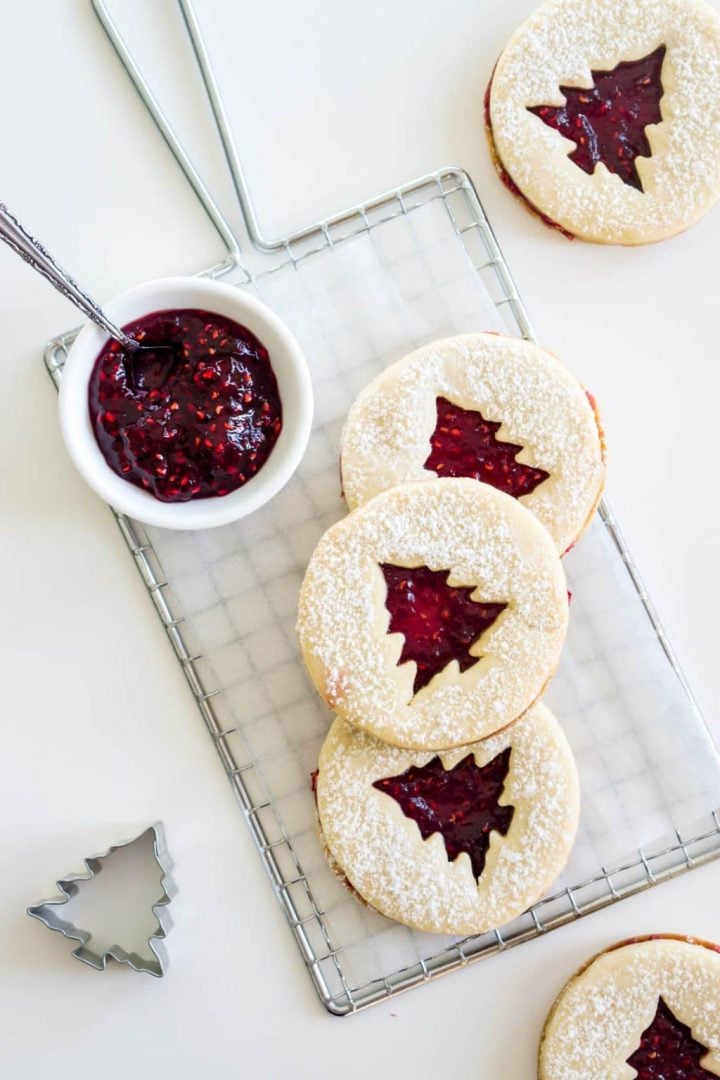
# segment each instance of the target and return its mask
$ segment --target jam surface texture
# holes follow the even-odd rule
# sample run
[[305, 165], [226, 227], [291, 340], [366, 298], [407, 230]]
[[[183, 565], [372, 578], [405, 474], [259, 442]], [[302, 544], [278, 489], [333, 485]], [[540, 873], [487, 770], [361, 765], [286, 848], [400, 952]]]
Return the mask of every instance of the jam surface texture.
[[510, 765], [511, 748], [507, 748], [484, 766], [477, 766], [473, 753], [469, 754], [451, 769], [445, 771], [439, 757], [435, 757], [422, 767], [412, 766], [400, 775], [375, 781], [373, 787], [395, 799], [405, 815], [417, 823], [424, 840], [439, 831], [443, 838], [449, 861], [454, 861], [463, 851], [470, 856], [473, 874], [478, 881], [483, 872], [492, 831], [507, 835], [514, 813], [514, 806], [499, 804]]
[[469, 477], [479, 480], [515, 497], [528, 495], [550, 475], [546, 471], [518, 463], [515, 459], [523, 446], [501, 441], [495, 436], [502, 423], [485, 420], [479, 411], [463, 409], [441, 396], [436, 399], [437, 415], [436, 426], [430, 440], [431, 452], [423, 466], [441, 477]]
[[486, 603], [471, 600], [474, 587], [457, 587], [448, 585], [449, 570], [434, 571], [424, 566], [412, 569], [382, 563], [381, 567], [387, 587], [386, 606], [390, 614], [388, 633], [401, 633], [405, 638], [398, 665], [413, 660], [417, 665], [414, 683], [415, 694], [453, 660], [457, 660], [462, 673], [480, 659], [469, 653], [471, 647], [507, 607], [506, 603]]
[[282, 408], [276, 379], [267, 350], [248, 329], [226, 317], [194, 309], [156, 311], [125, 326], [124, 331], [144, 345], [169, 345], [173, 348], [130, 352], [114, 341], [108, 342], [98, 357], [90, 379], [88, 400], [92, 428], [103, 455], [114, 472], [162, 501], [172, 502], [226, 495], [249, 481], [266, 462], [282, 429]]
[[713, 1080], [717, 1076], [703, 1068], [700, 1063], [709, 1050], [693, 1038], [690, 1028], [680, 1022], [673, 1014], [665, 1002], [660, 997], [656, 1014], [652, 1022], [642, 1035], [640, 1046], [628, 1060], [628, 1064], [637, 1071], [638, 1080]]
[[567, 100], [563, 106], [533, 106], [528, 109], [549, 126], [576, 144], [569, 158], [588, 174], [592, 174], [600, 162], [627, 184], [642, 192], [642, 183], [636, 167], [636, 157], [651, 157], [651, 147], [644, 128], [662, 122], [660, 103], [663, 93], [661, 74], [666, 49], [664, 45], [639, 60], [622, 62], [610, 71], [592, 71], [594, 87], [588, 89], [561, 86], [560, 91]]

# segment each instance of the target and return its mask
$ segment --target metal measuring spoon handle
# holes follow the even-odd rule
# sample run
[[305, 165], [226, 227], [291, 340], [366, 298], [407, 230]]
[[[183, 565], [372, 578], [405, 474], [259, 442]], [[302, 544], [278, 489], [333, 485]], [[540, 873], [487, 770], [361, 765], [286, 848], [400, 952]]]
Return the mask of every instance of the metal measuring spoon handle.
[[92, 321], [102, 328], [107, 334], [129, 349], [138, 350], [141, 346], [110, 321], [94, 300], [80, 288], [73, 278], [62, 269], [44, 247], [28, 233], [4, 204], [0, 202], [0, 238], [24, 260], [49, 281], [58, 291], [72, 302]]

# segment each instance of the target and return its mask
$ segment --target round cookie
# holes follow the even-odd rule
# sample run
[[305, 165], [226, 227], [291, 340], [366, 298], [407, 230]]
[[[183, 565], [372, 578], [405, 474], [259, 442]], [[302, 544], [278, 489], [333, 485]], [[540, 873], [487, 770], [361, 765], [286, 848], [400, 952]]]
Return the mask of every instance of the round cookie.
[[664, 240], [693, 225], [720, 197], [720, 98], [715, 89], [720, 81], [720, 15], [703, 0], [637, 0], [623, 5], [614, 0], [550, 0], [535, 11], [510, 40], [498, 61], [488, 93], [486, 120], [498, 167], [507, 185], [549, 223], [574, 236], [590, 241], [631, 245]]
[[478, 332], [436, 341], [414, 352], [387, 368], [360, 393], [350, 410], [342, 437], [341, 465], [344, 494], [350, 510], [395, 485], [446, 476], [472, 476], [516, 497], [546, 526], [561, 553], [574, 544], [590, 522], [602, 494], [606, 468], [603, 436], [593, 403], [577, 381], [554, 356], [531, 342], [505, 335]]
[[678, 935], [656, 935], [624, 941], [595, 957], [569, 981], [556, 1000], [544, 1028], [539, 1055], [539, 1080], [676, 1080], [709, 1080], [720, 1075], [720, 947]]
[[330, 856], [360, 898], [387, 917], [426, 931], [459, 935], [477, 934], [504, 925], [540, 898], [564, 867], [575, 837], [579, 808], [579, 785], [573, 756], [560, 726], [548, 709], [539, 704], [509, 729], [487, 740], [436, 755], [394, 748], [356, 729], [340, 718], [335, 719], [321, 751], [316, 788], [319, 823]]
[[561, 562], [547, 531], [516, 499], [474, 480], [457, 478], [406, 485], [382, 493], [331, 527], [322, 537], [311, 558], [299, 597], [298, 630], [303, 657], [314, 685], [329, 706], [357, 726], [394, 745], [431, 751], [470, 743], [494, 733], [521, 716], [538, 698], [556, 669], [568, 623], [568, 600]]

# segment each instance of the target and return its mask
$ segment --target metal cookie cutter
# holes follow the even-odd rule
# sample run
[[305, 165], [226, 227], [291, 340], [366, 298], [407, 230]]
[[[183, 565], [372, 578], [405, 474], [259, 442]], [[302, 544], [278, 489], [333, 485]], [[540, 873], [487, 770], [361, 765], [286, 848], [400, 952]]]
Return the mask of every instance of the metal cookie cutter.
[[[105, 970], [109, 956], [121, 963], [126, 963], [134, 970], [162, 978], [167, 968], [167, 954], [163, 942], [173, 923], [167, 907], [177, 891], [170, 873], [173, 864], [166, 847], [163, 822], [156, 822], [132, 839], [113, 845], [104, 852], [83, 860], [86, 870], [57, 882], [61, 895], [28, 908], [27, 913], [45, 924], [49, 929], [61, 932], [66, 938], [79, 941], [80, 945], [74, 949], [72, 955], [97, 970]], [[116, 944], [103, 952], [94, 951], [86, 946], [92, 934], [61, 918], [55, 908], [60, 908], [79, 892], [77, 882], [88, 881], [102, 871], [102, 862], [118, 850], [143, 841], [151, 832], [153, 836], [153, 852], [156, 863], [162, 871], [161, 884], [163, 891], [162, 897], [151, 906], [159, 927], [148, 939], [148, 945], [154, 959], [127, 952]]]

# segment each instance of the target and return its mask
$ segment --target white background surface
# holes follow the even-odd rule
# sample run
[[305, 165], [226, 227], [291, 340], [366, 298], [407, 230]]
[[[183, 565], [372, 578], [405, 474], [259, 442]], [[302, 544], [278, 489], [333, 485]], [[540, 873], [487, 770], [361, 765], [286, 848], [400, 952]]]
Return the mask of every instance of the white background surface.
[[[651, 930], [671, 930], [720, 939], [720, 865], [704, 869], [522, 948], [348, 1020], [330, 1019], [319, 1006], [159, 625], [108, 512], [75, 476], [59, 441], [55, 397], [39, 358], [44, 340], [77, 321], [71, 308], [5, 248], [0, 251], [4, 388], [2, 427], [2, 657], [4, 746], [0, 761], [0, 1072], [9, 1078], [232, 1077], [432, 1077], [531, 1080], [541, 1022], [564, 979], [591, 953], [619, 937]], [[370, 0], [365, 3], [201, 0], [222, 71], [236, 89], [228, 105], [267, 230], [278, 233], [446, 163], [468, 167], [479, 188], [541, 337], [594, 389], [602, 405], [612, 454], [611, 499], [707, 718], [718, 717], [717, 643], [720, 635], [718, 535], [716, 257], [720, 241], [720, 209], [687, 235], [663, 245], [629, 252], [567, 243], [537, 224], [517, 206], [492, 175], [481, 126], [481, 97], [495, 57], [513, 28], [535, 5], [529, 0]], [[2, 198], [100, 299], [155, 274], [198, 270], [219, 255], [219, 248], [172, 161], [130, 89], [84, 0], [38, 0], [6, 11], [3, 57]], [[69, 944], [23, 915], [25, 905], [51, 892], [56, 877], [158, 815], [164, 818], [177, 868], [170, 974], [160, 982], [116, 967], [100, 976], [69, 959]], [[172, 2], [144, 4], [145, 32], [193, 147], [202, 153], [208, 180], [231, 205], [194, 76], [177, 61], [184, 44]]]

